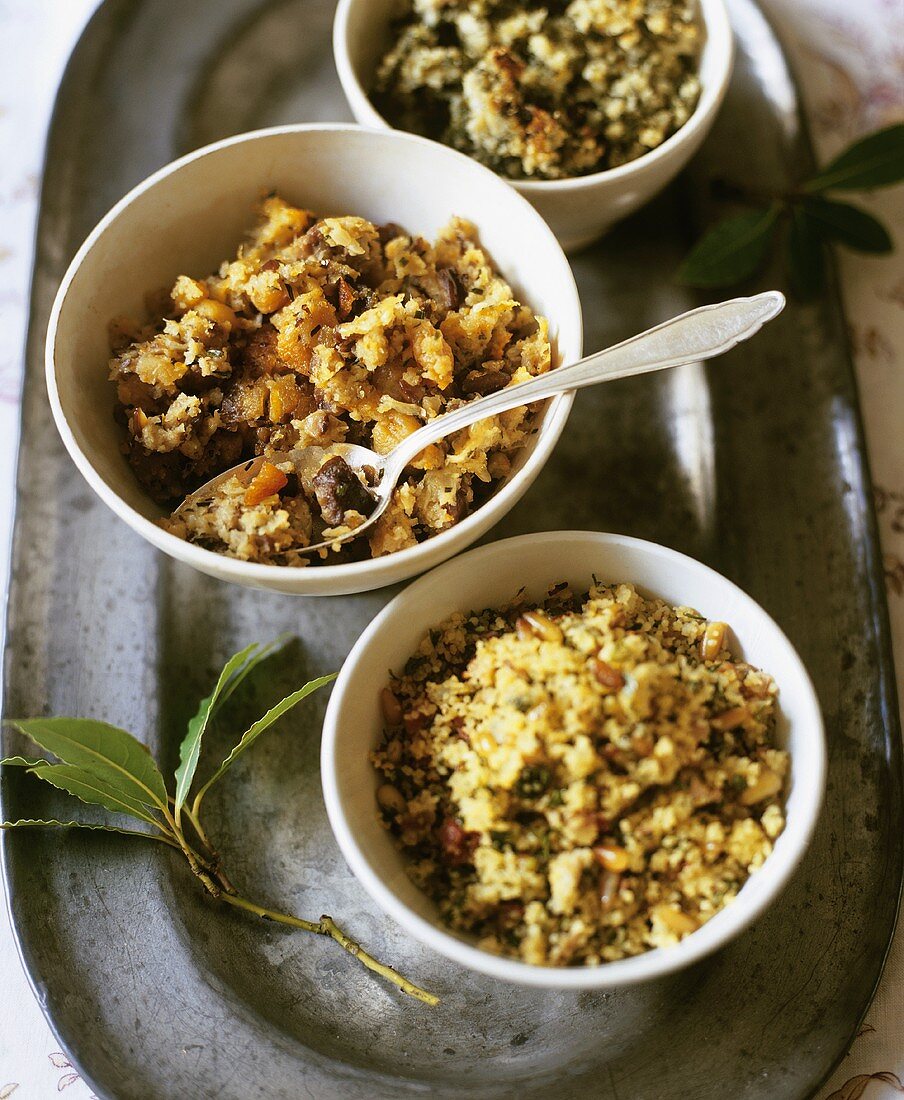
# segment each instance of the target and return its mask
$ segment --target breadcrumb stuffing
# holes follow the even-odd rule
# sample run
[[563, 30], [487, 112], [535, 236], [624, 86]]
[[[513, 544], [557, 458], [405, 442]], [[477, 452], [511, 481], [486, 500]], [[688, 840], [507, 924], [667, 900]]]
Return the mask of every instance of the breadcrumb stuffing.
[[433, 899], [449, 927], [473, 935], [481, 948], [541, 966], [594, 965], [680, 942], [734, 899], [748, 878], [764, 864], [784, 826], [784, 790], [789, 768], [789, 755], [775, 744], [777, 689], [772, 677], [731, 655], [726, 624], [708, 622], [692, 610], [643, 597], [633, 586], [595, 584], [582, 598], [558, 585], [539, 608], [517, 600], [507, 608], [455, 615], [429, 632], [403, 670], [383, 692], [385, 739], [372, 758], [381, 780], [377, 796], [382, 820], [406, 856], [408, 875]]
[[373, 93], [375, 105], [393, 125], [446, 142], [510, 178], [562, 179], [611, 168], [631, 161], [661, 144], [688, 120], [699, 100], [700, 84], [697, 72], [701, 34], [691, 0], [420, 0], [411, 0], [395, 27], [395, 42], [380, 63]]
[[[552, 359], [548, 323], [517, 300], [481, 245], [474, 225], [456, 217], [430, 242], [393, 224], [378, 226], [357, 215], [322, 219], [271, 194], [262, 204], [258, 222], [235, 256], [205, 279], [179, 275], [156, 320], [143, 327], [119, 318], [112, 322], [110, 376], [117, 393], [116, 415], [125, 428], [124, 450], [142, 486], [156, 502], [171, 508], [206, 481], [245, 460], [263, 455], [285, 474], [274, 492], [247, 495], [242, 480], [234, 477], [209, 501], [193, 504], [162, 524], [175, 534], [213, 550], [248, 561], [295, 566], [310, 564], [302, 549], [359, 525], [367, 511], [355, 483], [337, 475], [327, 497], [301, 482], [284, 458], [295, 447], [355, 442], [385, 454], [428, 421], [479, 396], [549, 371]], [[402, 550], [451, 527], [487, 498], [510, 471], [510, 458], [534, 433], [533, 409], [520, 408], [473, 425], [424, 450], [404, 473], [389, 508], [364, 539], [321, 554], [332, 565], [368, 553], [374, 557]], [[338, 499], [347, 489], [350, 502], [343, 510]]]

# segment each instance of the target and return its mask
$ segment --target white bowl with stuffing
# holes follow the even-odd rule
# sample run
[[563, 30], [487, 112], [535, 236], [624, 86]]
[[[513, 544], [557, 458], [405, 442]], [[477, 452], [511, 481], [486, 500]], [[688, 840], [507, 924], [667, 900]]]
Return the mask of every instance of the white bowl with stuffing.
[[537, 5], [509, 6], [497, 18], [469, 0], [340, 0], [334, 24], [334, 52], [339, 76], [354, 116], [363, 126], [407, 129], [451, 144], [498, 171], [542, 213], [567, 251], [583, 248], [656, 195], [682, 170], [709, 133], [727, 90], [733, 64], [733, 36], [723, 0], [646, 0], [621, 7], [598, 0], [574, 0], [561, 12], [546, 13]]
[[368, 590], [401, 581], [440, 563], [481, 536], [524, 495], [550, 454], [569, 414], [573, 396], [565, 393], [530, 415], [517, 412], [497, 428], [478, 425], [423, 453], [405, 474], [387, 521], [331, 556], [305, 558], [303, 547], [317, 542], [328, 520], [309, 507], [296, 479], [269, 465], [247, 490], [224, 490], [210, 507], [167, 518], [184, 495], [224, 470], [257, 455], [278, 458], [293, 447], [357, 441], [384, 453], [426, 419], [488, 390], [581, 358], [582, 310], [570, 267], [552, 233], [533, 208], [494, 174], [457, 152], [413, 135], [347, 126], [287, 126], [233, 137], [188, 155], [157, 172], [118, 203], [89, 236], [66, 273], [51, 314], [46, 355], [48, 389], [56, 423], [73, 460], [101, 499], [138, 534], [174, 558], [222, 580], [294, 594], [326, 595]]
[[653, 979], [689, 965], [728, 944], [775, 901], [807, 850], [822, 807], [827, 753], [818, 699], [799, 655], [774, 621], [743, 591], [707, 566], [665, 547], [621, 535], [568, 531], [521, 536], [472, 550], [409, 586], [379, 614], [352, 649], [334, 686], [324, 721], [321, 760], [323, 790], [330, 822], [346, 861], [377, 904], [416, 938], [463, 966], [515, 983], [551, 988], [602, 989]]

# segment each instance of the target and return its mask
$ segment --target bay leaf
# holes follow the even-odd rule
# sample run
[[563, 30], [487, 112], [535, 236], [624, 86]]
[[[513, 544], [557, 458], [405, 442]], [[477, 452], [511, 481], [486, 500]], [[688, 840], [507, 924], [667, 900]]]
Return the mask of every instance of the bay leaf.
[[155, 809], [166, 809], [167, 795], [163, 778], [147, 747], [126, 731], [102, 721], [64, 717], [11, 720], [10, 724], [66, 764], [76, 766], [90, 773], [109, 787], [128, 797], [132, 803]]

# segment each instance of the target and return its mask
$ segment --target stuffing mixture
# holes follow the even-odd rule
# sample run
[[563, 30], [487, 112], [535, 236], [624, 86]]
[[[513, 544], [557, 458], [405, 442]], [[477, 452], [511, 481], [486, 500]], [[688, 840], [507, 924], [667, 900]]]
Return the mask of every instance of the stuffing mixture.
[[[273, 195], [263, 202], [257, 226], [235, 257], [206, 279], [181, 275], [153, 312], [160, 320], [141, 329], [122, 319], [111, 324], [111, 377], [117, 392], [117, 414], [127, 430], [125, 452], [142, 486], [161, 506], [172, 507], [209, 479], [244, 460], [263, 455], [268, 459], [250, 484], [234, 477], [208, 502], [190, 507], [162, 524], [181, 537], [246, 561], [302, 566], [309, 562], [299, 549], [360, 525], [374, 505], [363, 484], [341, 458], [330, 458], [314, 479], [302, 483], [287, 456], [295, 447], [360, 443], [384, 454], [425, 422], [474, 398], [551, 369], [548, 322], [518, 302], [480, 245], [474, 225], [454, 218], [432, 243], [393, 224], [379, 226], [356, 216], [317, 218]], [[534, 432], [531, 409], [521, 408], [478, 423], [423, 451], [402, 478], [387, 510], [363, 538], [328, 553], [331, 563], [401, 550], [450, 527], [481, 502], [510, 471], [510, 457]]]
[[700, 85], [697, 73], [701, 34], [691, 0], [409, 0], [407, 13], [395, 24], [393, 45], [380, 64], [373, 93], [374, 106], [395, 126], [446, 142], [509, 178], [562, 179], [624, 165], [658, 146], [687, 122], [698, 102]]
[[435, 902], [450, 928], [474, 935], [480, 948], [540, 966], [594, 965], [675, 944], [727, 905], [768, 856], [784, 827], [783, 792], [790, 759], [775, 743], [776, 686], [771, 676], [731, 656], [725, 623], [707, 621], [690, 609], [642, 597], [633, 586], [596, 584], [582, 598], [557, 585], [540, 608], [517, 601], [506, 609], [455, 615], [431, 632], [381, 697], [387, 732], [372, 760], [380, 775], [377, 797], [383, 821], [406, 856], [410, 876]]

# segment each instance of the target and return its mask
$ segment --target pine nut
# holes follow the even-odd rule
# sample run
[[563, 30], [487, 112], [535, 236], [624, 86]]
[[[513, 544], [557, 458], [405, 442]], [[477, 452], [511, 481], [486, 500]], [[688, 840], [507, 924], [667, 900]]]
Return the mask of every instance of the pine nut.
[[487, 731], [484, 730], [477, 733], [473, 739], [473, 746], [478, 753], [483, 757], [487, 757], [498, 747], [498, 743], [493, 735]]
[[402, 723], [403, 715], [402, 707], [394, 693], [389, 687], [383, 687], [381, 694], [381, 706], [384, 718], [386, 722], [389, 726], [397, 726]]
[[710, 721], [713, 728], [720, 731], [727, 731], [743, 724], [750, 716], [749, 712], [745, 706], [737, 706], [713, 716]]
[[676, 907], [662, 905], [656, 908], [656, 914], [662, 923], [677, 935], [682, 936], [697, 930], [698, 924], [694, 918]]
[[618, 691], [624, 686], [625, 682], [623, 674], [601, 658], [590, 658], [589, 665], [594, 676], [601, 685], [612, 691]]
[[396, 813], [400, 813], [404, 811], [406, 807], [406, 803], [404, 798], [397, 788], [389, 784], [382, 784], [377, 790], [376, 795], [379, 806], [385, 810]]
[[757, 780], [741, 792], [739, 799], [742, 805], [750, 806], [776, 795], [782, 788], [782, 778], [770, 769], [763, 768]]
[[525, 611], [516, 623], [516, 629], [520, 638], [534, 637], [548, 641], [561, 642], [564, 637], [561, 628], [542, 612], [537, 610]]
[[596, 846], [592, 849], [595, 858], [605, 870], [618, 874], [627, 870], [629, 863], [629, 858], [625, 849], [617, 845], [604, 843]]
[[704, 660], [714, 662], [724, 647], [727, 625], [723, 622], [711, 622], [706, 627], [701, 644], [701, 653]]

